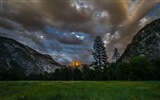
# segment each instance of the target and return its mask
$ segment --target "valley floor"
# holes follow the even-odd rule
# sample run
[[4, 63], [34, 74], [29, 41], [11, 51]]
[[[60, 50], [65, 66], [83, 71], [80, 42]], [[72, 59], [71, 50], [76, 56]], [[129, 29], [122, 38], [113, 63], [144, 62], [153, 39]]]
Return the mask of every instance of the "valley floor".
[[1, 81], [0, 84], [0, 100], [160, 100], [160, 81], [110, 81]]

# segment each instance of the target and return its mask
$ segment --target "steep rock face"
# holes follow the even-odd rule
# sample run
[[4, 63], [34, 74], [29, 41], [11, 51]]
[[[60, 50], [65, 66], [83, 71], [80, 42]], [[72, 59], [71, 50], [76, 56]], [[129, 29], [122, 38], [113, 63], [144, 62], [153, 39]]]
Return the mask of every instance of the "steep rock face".
[[121, 61], [127, 61], [131, 59], [132, 57], [143, 56], [148, 57], [146, 58], [153, 59], [159, 57], [160, 57], [160, 19], [158, 19], [154, 21], [147, 25], [143, 28], [133, 37], [132, 41], [126, 48], [124, 52], [120, 58]]
[[16, 41], [15, 40], [3, 37], [0, 37], [0, 70], [8, 69], [13, 67], [14, 68], [17, 70], [22, 71], [27, 75], [34, 74], [38, 74], [46, 72], [54, 72], [55, 69], [61, 67], [61, 65], [54, 61], [51, 56], [47, 55], [46, 55], [39, 53], [31, 48]]
[[69, 66], [72, 67], [78, 67], [82, 65], [83, 63], [78, 60], [73, 60]]

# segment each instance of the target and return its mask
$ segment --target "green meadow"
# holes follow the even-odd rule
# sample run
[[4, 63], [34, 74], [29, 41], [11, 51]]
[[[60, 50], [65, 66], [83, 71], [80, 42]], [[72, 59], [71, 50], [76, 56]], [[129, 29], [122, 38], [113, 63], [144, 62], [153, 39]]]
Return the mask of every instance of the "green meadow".
[[1, 81], [0, 84], [0, 100], [160, 100], [160, 81]]

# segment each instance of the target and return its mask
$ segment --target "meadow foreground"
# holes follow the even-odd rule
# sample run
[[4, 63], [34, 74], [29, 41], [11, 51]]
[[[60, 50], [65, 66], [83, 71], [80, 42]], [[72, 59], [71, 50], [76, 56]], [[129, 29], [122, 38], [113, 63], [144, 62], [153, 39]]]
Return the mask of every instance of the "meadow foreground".
[[0, 99], [3, 100], [83, 100], [133, 100], [159, 100], [160, 98], [160, 81], [144, 81], [140, 82], [122, 81], [99, 81], [101, 82], [93, 81], [1, 81], [0, 84]]

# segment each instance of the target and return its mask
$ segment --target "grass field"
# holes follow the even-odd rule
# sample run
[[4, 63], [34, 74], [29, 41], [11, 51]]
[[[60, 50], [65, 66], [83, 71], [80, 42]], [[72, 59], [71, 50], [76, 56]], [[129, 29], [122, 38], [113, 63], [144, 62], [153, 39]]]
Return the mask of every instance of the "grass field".
[[105, 81], [101, 82], [91, 81], [1, 81], [0, 84], [0, 100], [160, 100], [160, 81], [156, 81], [136, 82], [116, 81]]

